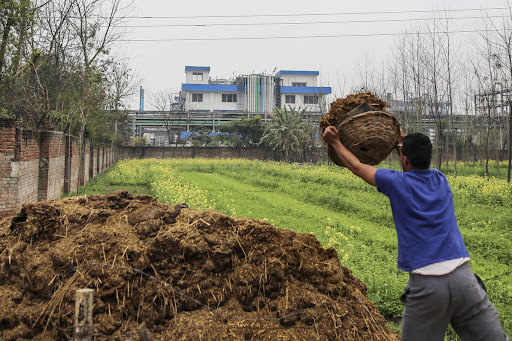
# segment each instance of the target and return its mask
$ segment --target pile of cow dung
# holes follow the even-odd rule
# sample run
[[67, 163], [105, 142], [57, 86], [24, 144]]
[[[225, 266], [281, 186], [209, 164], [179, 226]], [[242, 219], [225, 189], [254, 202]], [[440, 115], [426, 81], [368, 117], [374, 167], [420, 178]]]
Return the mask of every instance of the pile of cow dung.
[[348, 113], [362, 104], [366, 102], [372, 107], [380, 111], [384, 111], [390, 105], [370, 92], [351, 94], [343, 98], [339, 98], [332, 102], [330, 108], [329, 112], [320, 119], [319, 125], [322, 131], [322, 132], [329, 126], [337, 126], [340, 119]]
[[149, 196], [137, 196], [124, 191], [110, 194], [68, 198], [60, 200], [24, 205], [17, 215], [0, 220], [0, 340], [34, 339], [39, 340], [64, 340], [73, 336], [75, 290], [83, 288], [94, 288], [94, 340], [330, 340], [396, 340], [400, 337], [389, 330], [374, 304], [366, 298], [366, 286], [341, 264], [334, 249], [324, 249], [312, 234], [302, 234], [274, 227], [267, 222], [243, 218], [232, 218], [216, 211], [200, 211], [183, 205], [166, 205]]

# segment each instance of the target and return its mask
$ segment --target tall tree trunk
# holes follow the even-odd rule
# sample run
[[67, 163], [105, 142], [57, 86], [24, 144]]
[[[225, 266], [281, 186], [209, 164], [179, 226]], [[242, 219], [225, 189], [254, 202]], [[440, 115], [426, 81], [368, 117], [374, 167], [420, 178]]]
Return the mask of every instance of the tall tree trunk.
[[500, 164], [499, 145], [499, 139], [497, 127], [496, 106], [496, 101], [494, 101], [494, 93], [493, 96], [493, 131], [495, 146], [496, 164], [497, 178], [499, 178], [500, 174]]
[[2, 40], [0, 46], [0, 82], [2, 73], [5, 63], [5, 57], [10, 30], [13, 23], [12, 16], [11, 12], [8, 15], [8, 20], [7, 18], [6, 24], [3, 28]]
[[489, 171], [488, 166], [490, 155], [490, 145], [489, 141], [490, 137], [490, 131], [489, 126], [491, 114], [490, 115], [491, 109], [490, 105], [489, 104], [488, 111], [488, 115], [486, 125], [487, 132], [486, 137], [486, 146], [485, 151], [486, 149], [485, 167], [486, 177], [489, 178]]
[[509, 106], [509, 110], [508, 121], [509, 125], [508, 132], [508, 167], [507, 178], [507, 182], [511, 183], [511, 179], [512, 159], [512, 109], [512, 103], [510, 103]]

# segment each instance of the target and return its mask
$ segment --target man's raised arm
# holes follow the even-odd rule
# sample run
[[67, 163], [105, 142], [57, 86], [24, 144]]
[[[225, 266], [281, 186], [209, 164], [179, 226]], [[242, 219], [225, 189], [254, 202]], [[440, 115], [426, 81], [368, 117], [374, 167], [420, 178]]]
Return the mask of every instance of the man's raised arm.
[[340, 141], [340, 136], [339, 132], [336, 127], [332, 126], [328, 126], [325, 130], [322, 136], [325, 142], [329, 144], [335, 151], [338, 157], [345, 167], [346, 167], [354, 174], [360, 177], [370, 185], [376, 186], [375, 175], [377, 168], [373, 166], [365, 164], [360, 162], [358, 158], [349, 151]]

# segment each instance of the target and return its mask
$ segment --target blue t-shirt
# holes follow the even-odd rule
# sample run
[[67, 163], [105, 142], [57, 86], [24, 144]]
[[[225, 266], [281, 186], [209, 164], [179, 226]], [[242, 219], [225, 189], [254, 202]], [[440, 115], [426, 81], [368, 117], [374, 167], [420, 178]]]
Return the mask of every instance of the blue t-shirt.
[[408, 272], [437, 262], [463, 257], [469, 257], [456, 220], [452, 193], [447, 180], [443, 173], [435, 169], [431, 168], [427, 170], [410, 170], [406, 172], [400, 172], [387, 169], [377, 169], [375, 176], [376, 185], [378, 190], [389, 197], [398, 239], [398, 268]]

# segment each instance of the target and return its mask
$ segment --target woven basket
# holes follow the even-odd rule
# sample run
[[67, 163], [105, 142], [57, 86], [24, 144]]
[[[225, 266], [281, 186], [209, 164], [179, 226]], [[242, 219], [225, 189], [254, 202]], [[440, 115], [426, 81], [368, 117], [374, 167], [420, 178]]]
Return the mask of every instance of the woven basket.
[[[371, 165], [375, 165], [386, 159], [388, 155], [392, 152], [397, 143], [400, 132], [400, 123], [392, 114], [382, 111], [368, 111], [356, 115], [345, 117], [338, 123], [337, 127], [340, 132], [340, 140], [345, 147], [349, 150], [363, 163]], [[340, 166], [344, 166], [339, 159], [334, 149], [328, 144], [328, 156], [334, 163]]]

